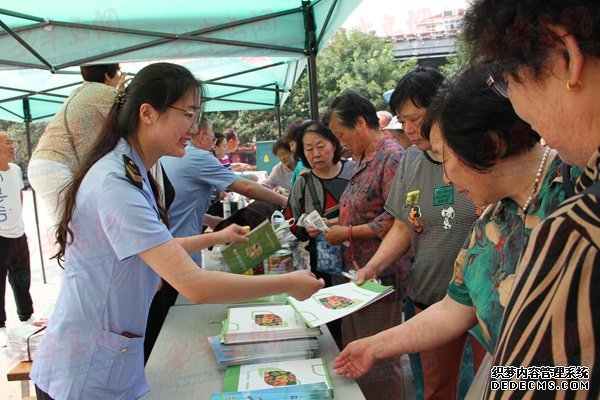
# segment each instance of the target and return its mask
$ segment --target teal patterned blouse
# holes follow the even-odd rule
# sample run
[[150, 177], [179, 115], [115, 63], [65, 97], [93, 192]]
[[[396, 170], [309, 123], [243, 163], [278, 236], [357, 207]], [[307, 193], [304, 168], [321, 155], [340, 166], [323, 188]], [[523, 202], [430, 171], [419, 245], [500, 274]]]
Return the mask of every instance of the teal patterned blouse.
[[[505, 199], [486, 208], [474, 225], [470, 236], [466, 241], [455, 262], [454, 273], [448, 289], [448, 296], [461, 304], [474, 307], [479, 323], [470, 331], [492, 355], [496, 346], [504, 309], [507, 303], [515, 276], [515, 270], [533, 228], [551, 214], [566, 197], [563, 187], [562, 169], [566, 166], [557, 155], [552, 161], [543, 180], [540, 190], [525, 215], [520, 206], [510, 199]], [[571, 174], [573, 181], [581, 174], [582, 170], [571, 166]]]

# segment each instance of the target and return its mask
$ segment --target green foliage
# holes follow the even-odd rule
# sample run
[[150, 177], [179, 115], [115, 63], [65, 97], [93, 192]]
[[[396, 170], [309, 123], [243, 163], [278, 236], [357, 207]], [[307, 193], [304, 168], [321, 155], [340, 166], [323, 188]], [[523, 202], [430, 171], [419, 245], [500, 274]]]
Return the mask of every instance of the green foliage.
[[[353, 88], [361, 92], [373, 102], [377, 109], [387, 109], [387, 105], [381, 95], [386, 91], [394, 88], [397, 80], [417, 65], [415, 60], [403, 62], [393, 61], [393, 45], [376, 36], [372, 33], [365, 34], [357, 30], [348, 31], [341, 29], [334, 36], [329, 44], [317, 57], [318, 94], [319, 112], [323, 112], [334, 98], [347, 88]], [[242, 111], [238, 113], [219, 113], [211, 114], [217, 132], [234, 125], [242, 143], [249, 142], [254, 135], [259, 140], [270, 140], [279, 137], [276, 110]], [[310, 108], [308, 84], [308, 76], [305, 70], [293, 89], [289, 97], [281, 109], [282, 134], [290, 123], [299, 118], [306, 119], [310, 118]]]
[[446, 58], [447, 64], [440, 66], [440, 71], [447, 77], [451, 78], [457, 75], [468, 67], [467, 58], [468, 60], [467, 54], [468, 50], [464, 42], [458, 38], [456, 46], [457, 50], [457, 54], [453, 56]]

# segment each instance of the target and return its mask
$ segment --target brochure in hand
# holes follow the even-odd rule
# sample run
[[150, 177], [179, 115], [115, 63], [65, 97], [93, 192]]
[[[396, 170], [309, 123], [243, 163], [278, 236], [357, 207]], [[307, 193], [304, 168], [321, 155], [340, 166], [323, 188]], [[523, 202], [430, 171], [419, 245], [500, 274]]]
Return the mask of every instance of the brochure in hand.
[[280, 305], [278, 306], [260, 306], [236, 308], [229, 308], [227, 319], [225, 320], [221, 335], [222, 342], [226, 344], [260, 342], [279, 340], [315, 337], [321, 334], [320, 329], [306, 326], [306, 324], [290, 305]]
[[331, 393], [333, 393], [325, 362], [323, 358], [313, 358], [315, 359], [286, 361], [255, 364], [239, 366], [232, 366], [227, 368], [225, 374], [225, 379], [223, 387], [223, 392], [231, 392], [249, 390], [265, 389], [315, 383], [326, 383]]
[[224, 392], [215, 393], [211, 394], [210, 400], [247, 400], [251, 399], [270, 400], [324, 400], [333, 398], [327, 384], [323, 383], [290, 386], [284, 386], [267, 389], [250, 390], [246, 391]]
[[363, 285], [359, 286], [352, 282], [321, 289], [307, 300], [299, 301], [291, 297], [288, 298], [288, 303], [299, 313], [309, 327], [315, 327], [340, 318], [356, 311], [393, 292], [394, 290], [393, 286], [386, 286], [370, 281], [366, 281]]
[[233, 243], [224, 247], [221, 252], [224, 261], [230, 268], [232, 272], [240, 274], [254, 267], [282, 248], [269, 220], [266, 220], [245, 235], [250, 240], [245, 243]]

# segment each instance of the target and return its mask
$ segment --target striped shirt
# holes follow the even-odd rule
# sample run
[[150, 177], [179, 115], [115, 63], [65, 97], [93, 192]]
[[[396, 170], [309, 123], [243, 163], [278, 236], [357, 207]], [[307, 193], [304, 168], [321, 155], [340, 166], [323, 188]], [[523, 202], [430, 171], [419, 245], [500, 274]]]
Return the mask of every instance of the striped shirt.
[[[558, 398], [600, 399], [600, 368], [594, 364], [599, 363], [600, 336], [600, 198], [591, 194], [579, 194], [567, 199], [541, 224], [535, 228], [518, 268], [513, 290], [505, 311], [493, 365], [497, 366], [530, 367], [556, 367], [581, 366], [589, 368], [586, 379], [585, 369], [579, 368], [573, 378], [589, 385], [588, 391], [570, 392], [556, 390], [550, 391], [532, 387], [527, 390], [493, 390], [499, 376], [492, 371], [491, 382], [487, 386], [485, 399]], [[598, 149], [575, 185], [575, 192], [580, 193], [600, 179], [600, 149]], [[505, 368], [501, 376], [507, 379], [511, 369]], [[564, 369], [553, 369], [554, 374], [559, 373], [565, 376]], [[540, 383], [542, 379], [538, 378], [534, 382]]]

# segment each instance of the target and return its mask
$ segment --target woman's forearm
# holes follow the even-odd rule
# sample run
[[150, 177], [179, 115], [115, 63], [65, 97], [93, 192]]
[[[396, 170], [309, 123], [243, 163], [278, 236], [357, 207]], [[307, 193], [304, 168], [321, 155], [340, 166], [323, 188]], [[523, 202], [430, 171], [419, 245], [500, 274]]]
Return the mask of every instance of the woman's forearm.
[[371, 344], [374, 356], [378, 359], [384, 359], [403, 354], [420, 352], [434, 349], [455, 339], [466, 332], [477, 324], [477, 319], [473, 307], [463, 305], [446, 296], [445, 298], [426, 309], [404, 323], [395, 327], [379, 333], [372, 337]]

